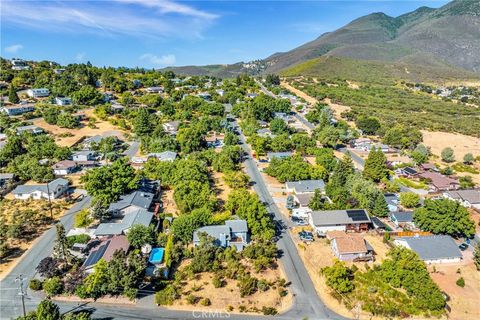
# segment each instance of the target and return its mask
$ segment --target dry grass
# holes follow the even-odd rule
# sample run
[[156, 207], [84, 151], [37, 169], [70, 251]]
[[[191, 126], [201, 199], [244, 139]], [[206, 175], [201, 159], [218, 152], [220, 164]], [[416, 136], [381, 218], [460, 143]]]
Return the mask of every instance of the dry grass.
[[[71, 147], [77, 143], [85, 137], [97, 135], [104, 135], [106, 132], [110, 135], [115, 135], [119, 138], [123, 138], [123, 134], [120, 130], [122, 129], [117, 128], [107, 121], [97, 120], [96, 127], [98, 127], [94, 129], [87, 127], [88, 121], [82, 121], [82, 127], [73, 129], [61, 128], [55, 125], [51, 125], [45, 122], [44, 118], [40, 118], [32, 122], [37, 126], [40, 127], [47, 131], [54, 137], [56, 142], [60, 146], [65, 147]], [[86, 110], [85, 111], [87, 118], [94, 117], [96, 118], [94, 114], [92, 109]], [[65, 134], [69, 134], [71, 136], [65, 137], [61, 136]]]
[[422, 130], [423, 138], [423, 142], [426, 146], [430, 147], [433, 154], [439, 156], [441, 155], [441, 152], [444, 148], [449, 147], [453, 149], [457, 160], [461, 161], [466, 153], [471, 153], [475, 156], [480, 156], [480, 138], [459, 134], [452, 133], [438, 132], [433, 132]]

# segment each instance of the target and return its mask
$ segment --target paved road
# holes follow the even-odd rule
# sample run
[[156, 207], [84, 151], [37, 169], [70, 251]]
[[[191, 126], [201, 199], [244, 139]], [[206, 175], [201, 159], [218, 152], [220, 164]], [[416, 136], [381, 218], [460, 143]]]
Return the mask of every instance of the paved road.
[[[283, 252], [281, 259], [286, 274], [291, 284], [290, 288], [294, 295], [294, 305], [284, 316], [294, 319], [300, 319], [305, 317], [311, 319], [345, 319], [327, 308], [324, 303], [320, 300], [315, 290], [314, 285], [297, 251], [296, 245], [290, 235], [286, 230], [282, 230], [281, 236], [277, 244], [278, 248]], [[274, 202], [260, 173], [254, 160], [249, 155], [245, 161], [247, 172], [252, 182], [254, 182], [254, 189], [260, 198], [266, 205], [269, 212], [273, 213], [276, 221], [284, 225], [288, 225], [288, 221], [280, 212], [277, 206]], [[243, 134], [240, 135], [241, 146], [248, 155], [252, 154]], [[241, 132], [240, 127], [237, 131]]]
[[137, 153], [140, 146], [140, 142], [136, 141], [133, 141], [125, 152], [124, 151], [125, 156], [126, 156], [131, 160], [135, 155]]
[[271, 97], [276, 98], [276, 95], [274, 94], [265, 87], [259, 80], [255, 79], [255, 81], [259, 86], [261, 91], [265, 94], [271, 96]]

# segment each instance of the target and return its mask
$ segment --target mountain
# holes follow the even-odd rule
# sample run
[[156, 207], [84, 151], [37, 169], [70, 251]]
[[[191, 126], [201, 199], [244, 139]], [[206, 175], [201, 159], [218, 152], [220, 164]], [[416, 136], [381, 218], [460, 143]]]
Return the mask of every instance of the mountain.
[[[480, 74], [480, 0], [455, 0], [437, 9], [422, 7], [397, 17], [392, 17], [382, 13], [374, 13], [361, 17], [334, 31], [323, 34], [316, 39], [289, 51], [276, 53], [263, 60], [258, 60], [246, 63], [242, 62], [230, 65], [195, 66], [167, 68], [181, 74], [211, 75], [221, 77], [233, 77], [242, 73], [254, 74], [269, 73], [297, 74], [301, 69], [304, 74], [312, 74], [308, 68], [315, 65], [315, 70], [332, 68], [319, 66], [319, 64], [335, 62], [336, 67], [341, 60], [346, 65], [352, 66], [352, 61], [359, 60], [359, 64], [387, 72], [397, 70], [394, 74], [402, 75], [409, 79], [418, 75], [420, 80], [429, 75], [438, 75], [444, 78], [460, 78], [471, 77], [478, 78]], [[317, 59], [320, 57], [339, 57], [345, 59]], [[422, 69], [415, 73], [404, 71]]]
[[355, 20], [336, 31], [324, 34], [314, 40], [299, 47], [284, 53], [278, 53], [267, 58], [267, 62], [270, 66], [265, 72], [276, 72], [296, 64], [302, 62], [325, 55], [346, 57], [354, 59], [396, 62], [406, 59], [414, 64], [417, 57], [422, 61], [426, 55], [439, 62], [480, 73], [480, 0], [455, 0], [440, 8], [436, 9], [421, 7], [414, 11], [397, 17], [391, 17], [383, 13], [373, 13]]

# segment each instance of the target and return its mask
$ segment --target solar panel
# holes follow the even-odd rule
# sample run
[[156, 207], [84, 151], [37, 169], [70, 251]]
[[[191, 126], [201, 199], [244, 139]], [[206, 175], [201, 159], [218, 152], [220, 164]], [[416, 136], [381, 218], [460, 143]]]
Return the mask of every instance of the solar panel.
[[102, 245], [95, 251], [90, 254], [84, 264], [84, 267], [88, 267], [97, 263], [103, 256], [110, 242], [109, 240], [108, 242], [103, 245]]
[[368, 217], [364, 209], [358, 209], [356, 210], [347, 210], [347, 215], [351, 220], [355, 222], [358, 221], [363, 221], [367, 220], [368, 222]]

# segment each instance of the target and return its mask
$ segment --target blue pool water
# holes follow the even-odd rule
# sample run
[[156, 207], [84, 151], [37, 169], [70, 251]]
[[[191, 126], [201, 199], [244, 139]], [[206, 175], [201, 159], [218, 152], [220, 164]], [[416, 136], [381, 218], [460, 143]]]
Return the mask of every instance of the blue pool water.
[[162, 263], [164, 254], [164, 248], [153, 248], [150, 254], [149, 258], [149, 262], [153, 264], [158, 264]]

